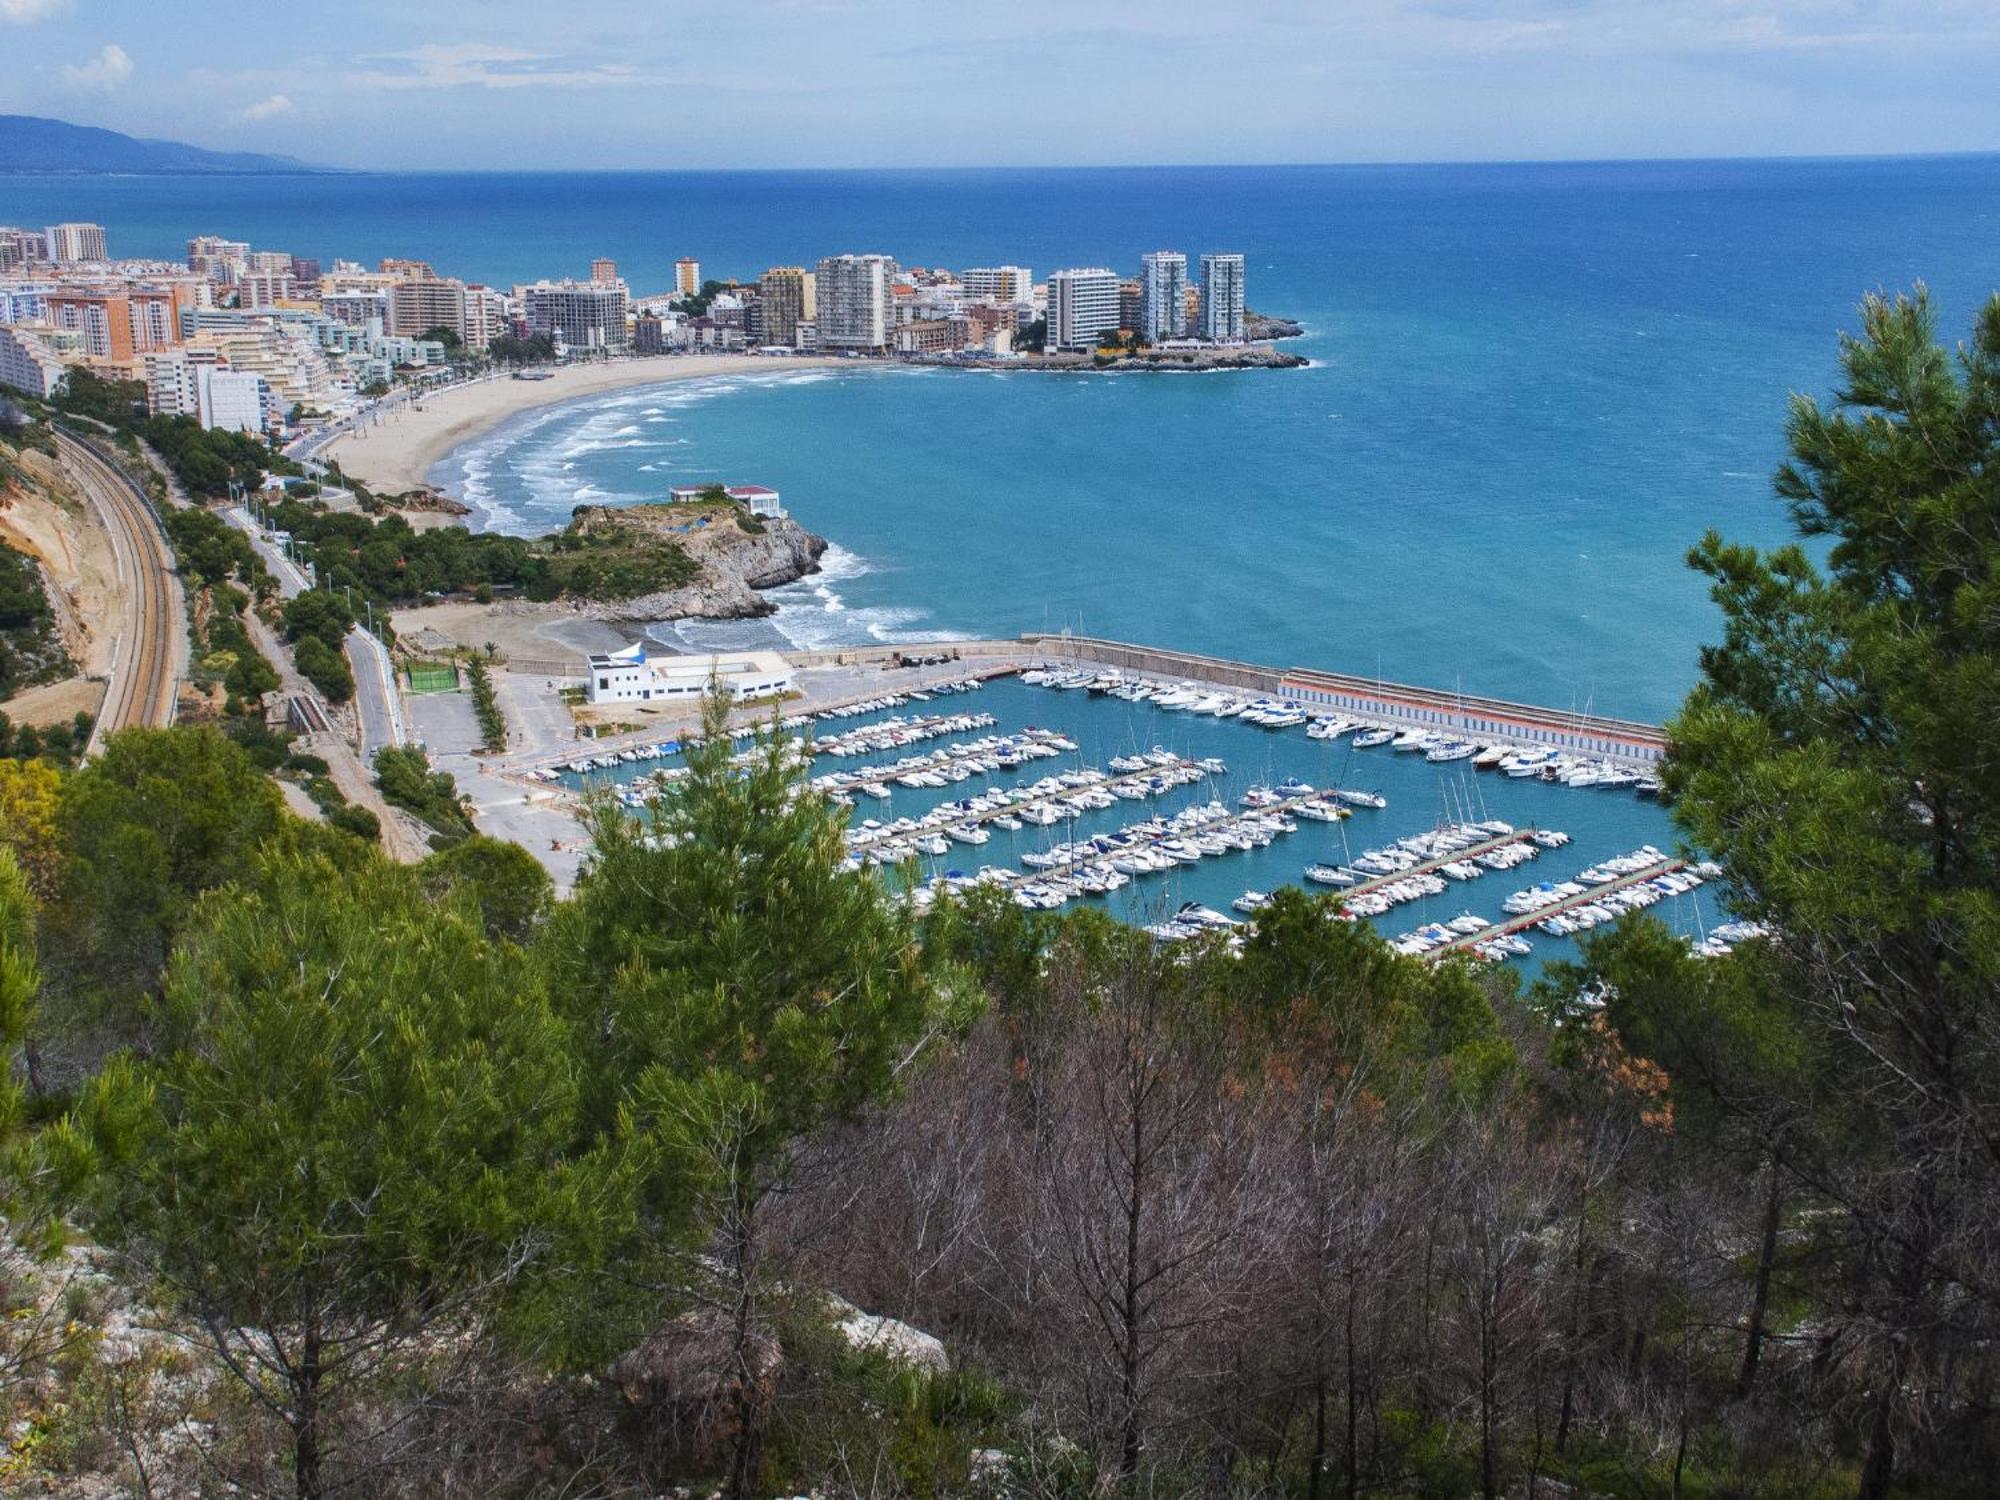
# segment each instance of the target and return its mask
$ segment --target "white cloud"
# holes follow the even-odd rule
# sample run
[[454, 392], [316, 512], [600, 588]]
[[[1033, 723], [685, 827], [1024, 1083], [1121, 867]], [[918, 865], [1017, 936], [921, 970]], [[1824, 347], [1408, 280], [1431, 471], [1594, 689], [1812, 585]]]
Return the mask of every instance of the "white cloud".
[[62, 71], [63, 78], [74, 87], [106, 92], [117, 89], [129, 80], [134, 70], [133, 59], [116, 43], [106, 43], [97, 55], [82, 65], [65, 65]]
[[638, 70], [629, 65], [607, 63], [584, 66], [556, 66], [565, 60], [516, 48], [478, 43], [432, 44], [384, 56], [378, 60], [399, 66], [362, 73], [354, 81], [364, 86], [407, 89], [442, 88], [469, 86], [491, 89], [558, 86], [575, 87], [626, 84], [642, 81]]
[[28, 23], [46, 18], [66, 8], [70, 0], [0, 0], [0, 20], [16, 23]]
[[275, 93], [236, 112], [235, 120], [244, 123], [267, 121], [291, 112], [294, 107], [292, 101], [283, 93]]

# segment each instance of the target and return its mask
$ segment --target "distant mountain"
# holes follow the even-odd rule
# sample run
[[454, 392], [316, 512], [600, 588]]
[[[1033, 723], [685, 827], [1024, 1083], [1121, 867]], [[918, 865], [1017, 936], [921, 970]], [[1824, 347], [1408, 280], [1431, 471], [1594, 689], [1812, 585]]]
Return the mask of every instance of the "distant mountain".
[[245, 152], [218, 152], [174, 142], [136, 138], [109, 130], [32, 116], [0, 115], [0, 173], [61, 172], [160, 174], [296, 173], [329, 170], [287, 157]]

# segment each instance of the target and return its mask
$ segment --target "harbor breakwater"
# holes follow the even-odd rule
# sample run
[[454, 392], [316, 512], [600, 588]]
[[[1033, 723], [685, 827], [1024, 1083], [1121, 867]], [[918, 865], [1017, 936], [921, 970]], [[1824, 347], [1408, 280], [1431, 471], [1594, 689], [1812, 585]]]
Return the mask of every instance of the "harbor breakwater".
[[[1598, 756], [1629, 766], [1652, 767], [1665, 755], [1665, 733], [1660, 725], [1479, 695], [1377, 680], [1310, 668], [1280, 668], [1126, 642], [1069, 634], [1027, 633], [1018, 637], [856, 647], [784, 654], [795, 668], [870, 665], [885, 666], [918, 657], [950, 656], [965, 663], [969, 673], [1015, 669], [1040, 662], [1066, 661], [1155, 678], [1193, 681], [1293, 701], [1309, 711], [1357, 716], [1403, 727], [1420, 727], [1469, 738], [1541, 745]], [[584, 662], [576, 660], [517, 662], [517, 669], [543, 676], [583, 677]]]

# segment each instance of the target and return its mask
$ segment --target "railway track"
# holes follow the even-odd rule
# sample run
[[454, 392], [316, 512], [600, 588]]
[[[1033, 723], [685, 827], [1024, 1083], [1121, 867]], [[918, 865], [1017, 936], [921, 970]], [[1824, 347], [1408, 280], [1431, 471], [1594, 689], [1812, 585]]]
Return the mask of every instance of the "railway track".
[[174, 558], [148, 496], [130, 478], [87, 443], [60, 430], [55, 437], [66, 467], [77, 479], [109, 529], [119, 572], [126, 585], [126, 620], [118, 638], [106, 694], [86, 753], [95, 754], [105, 736], [128, 727], [163, 727], [173, 720], [177, 685], [175, 649], [180, 630]]

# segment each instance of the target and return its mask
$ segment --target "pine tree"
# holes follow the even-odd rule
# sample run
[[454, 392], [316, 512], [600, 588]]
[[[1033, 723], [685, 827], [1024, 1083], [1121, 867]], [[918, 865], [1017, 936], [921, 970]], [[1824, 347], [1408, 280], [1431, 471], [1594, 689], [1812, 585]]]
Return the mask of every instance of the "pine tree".
[[2000, 1319], [2000, 1237], [2000, 766], [2000, 296], [1989, 300], [1956, 360], [1937, 345], [1931, 303], [1922, 291], [1863, 304], [1863, 335], [1843, 341], [1844, 386], [1833, 411], [1795, 397], [1778, 489], [1802, 535], [1825, 544], [1824, 569], [1798, 544], [1765, 555], [1709, 535], [1692, 556], [1724, 612], [1724, 640], [1702, 654], [1703, 680], [1670, 728], [1669, 782], [1683, 827], [1726, 866], [1735, 904], [1781, 934], [1767, 955], [1817, 1082], [1809, 1096], [1787, 1088], [1766, 1095], [1757, 1124], [1787, 1170], [1844, 1213], [1852, 1298], [1843, 1321], [1870, 1384], [1861, 1493], [1868, 1500], [1888, 1494], [1905, 1437], [1940, 1429], [1967, 1355]]
[[663, 1248], [689, 1220], [712, 1243], [714, 1272], [687, 1289], [727, 1322], [734, 1381], [729, 1496], [746, 1500], [757, 1482], [763, 1426], [759, 1376], [750, 1354], [764, 1322], [761, 1210], [794, 1168], [796, 1144], [831, 1122], [852, 1116], [894, 1091], [900, 1073], [945, 1026], [904, 905], [872, 874], [844, 870], [843, 815], [802, 786], [797, 741], [773, 728], [759, 735], [739, 763], [729, 728], [727, 698], [716, 692], [706, 703], [703, 740], [687, 757], [685, 773], [653, 801], [644, 820], [601, 805], [592, 820], [596, 851], [557, 927], [554, 992], [569, 1000], [592, 1053], [590, 1085], [601, 1128], [629, 1130], [653, 1164], [644, 1185], [649, 1229]]
[[469, 897], [424, 901], [416, 875], [370, 854], [360, 869], [341, 867], [320, 853], [280, 847], [256, 860], [245, 883], [206, 896], [170, 966], [160, 1049], [152, 1062], [118, 1061], [95, 1083], [82, 1112], [109, 1165], [88, 1209], [95, 1233], [159, 1286], [216, 1357], [286, 1429], [300, 1500], [315, 1500], [364, 1459], [376, 1434], [349, 1431], [351, 1398], [384, 1370], [421, 1380], [424, 1359], [447, 1360], [451, 1338], [418, 1348], [426, 1333], [467, 1330], [550, 1239], [574, 1177], [561, 1160], [575, 1133], [576, 1080], [564, 1033], [519, 949], [490, 940]]

